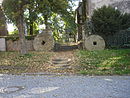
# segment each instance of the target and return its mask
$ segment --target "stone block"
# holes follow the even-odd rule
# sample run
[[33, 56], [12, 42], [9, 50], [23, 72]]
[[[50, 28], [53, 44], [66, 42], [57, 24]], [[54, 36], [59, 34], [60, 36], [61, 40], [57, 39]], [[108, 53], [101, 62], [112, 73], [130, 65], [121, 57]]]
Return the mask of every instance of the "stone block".
[[5, 38], [0, 38], [0, 51], [6, 51], [6, 45]]
[[[7, 42], [7, 51], [20, 51], [20, 41], [19, 40], [15, 41], [9, 40]], [[27, 47], [26, 45], [26, 47], [28, 51], [34, 51], [33, 42], [33, 40], [26, 40]]]

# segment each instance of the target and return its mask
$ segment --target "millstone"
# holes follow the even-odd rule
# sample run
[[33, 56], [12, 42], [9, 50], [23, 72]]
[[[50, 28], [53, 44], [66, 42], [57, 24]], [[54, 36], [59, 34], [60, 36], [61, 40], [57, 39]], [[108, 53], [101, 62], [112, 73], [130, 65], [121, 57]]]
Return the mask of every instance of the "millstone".
[[90, 51], [97, 50], [104, 50], [105, 48], [105, 43], [104, 39], [100, 36], [96, 35], [92, 35], [88, 37], [85, 39], [85, 48]]
[[33, 43], [34, 49], [37, 51], [49, 51], [53, 49], [54, 47], [54, 40], [52, 34], [52, 32], [47, 30], [44, 30], [44, 31], [36, 36]]

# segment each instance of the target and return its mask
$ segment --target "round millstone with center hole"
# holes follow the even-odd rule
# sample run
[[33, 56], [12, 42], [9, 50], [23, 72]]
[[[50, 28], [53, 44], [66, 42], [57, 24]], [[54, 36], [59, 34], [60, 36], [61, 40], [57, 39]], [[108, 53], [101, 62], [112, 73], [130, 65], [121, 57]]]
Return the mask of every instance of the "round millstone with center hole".
[[54, 41], [53, 37], [51, 33], [53, 32], [45, 30], [44, 31], [36, 36], [33, 43], [34, 49], [37, 51], [49, 51], [53, 49], [54, 47]]
[[97, 50], [104, 50], [105, 48], [105, 42], [103, 38], [101, 36], [97, 35], [92, 35], [90, 36], [85, 39], [85, 43], [83, 44], [85, 44], [85, 48], [90, 51]]

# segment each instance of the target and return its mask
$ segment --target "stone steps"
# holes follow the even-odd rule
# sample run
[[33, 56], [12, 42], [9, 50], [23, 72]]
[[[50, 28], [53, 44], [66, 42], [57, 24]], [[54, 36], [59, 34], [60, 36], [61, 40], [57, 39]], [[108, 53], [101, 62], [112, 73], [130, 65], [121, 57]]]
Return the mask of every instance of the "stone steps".
[[59, 58], [57, 59], [53, 59], [52, 62], [52, 66], [56, 67], [53, 69], [55, 70], [63, 70], [71, 68], [70, 63], [71, 65], [71, 59], [67, 59]]
[[71, 61], [71, 59], [53, 59], [52, 62], [54, 64], [69, 64]]

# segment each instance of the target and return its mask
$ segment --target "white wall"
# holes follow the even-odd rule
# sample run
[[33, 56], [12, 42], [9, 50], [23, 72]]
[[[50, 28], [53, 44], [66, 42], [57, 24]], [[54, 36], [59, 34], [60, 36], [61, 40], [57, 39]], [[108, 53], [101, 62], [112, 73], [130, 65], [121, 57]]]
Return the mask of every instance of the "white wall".
[[6, 47], [5, 38], [0, 38], [0, 51], [6, 51]]
[[116, 7], [123, 13], [130, 13], [130, 0], [88, 0], [89, 4], [89, 15], [90, 17], [93, 13], [93, 10], [101, 7], [104, 5], [108, 6], [109, 5], [114, 6], [112, 7]]

